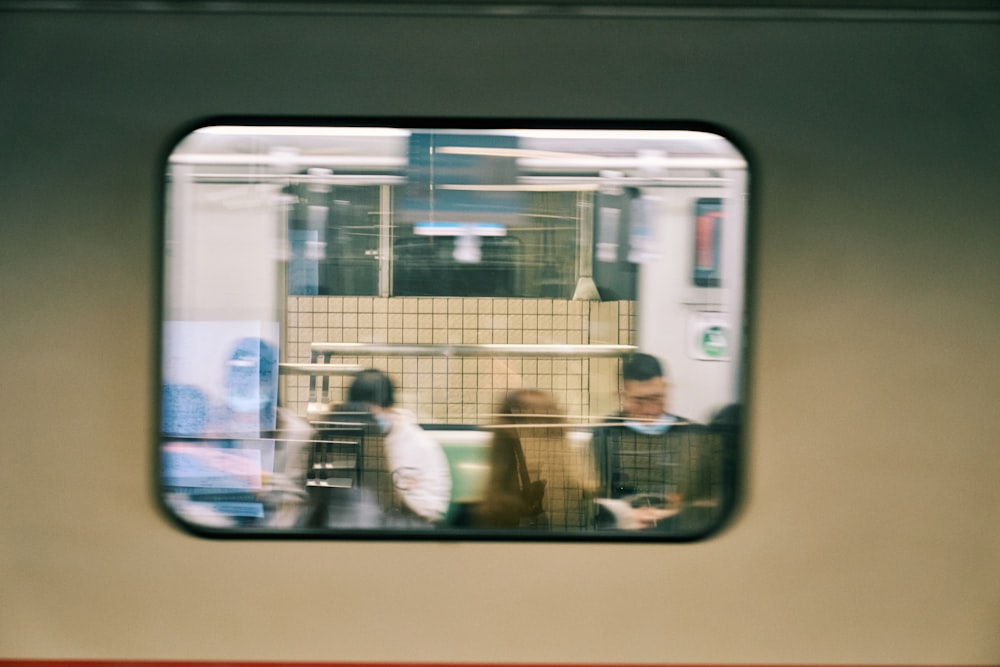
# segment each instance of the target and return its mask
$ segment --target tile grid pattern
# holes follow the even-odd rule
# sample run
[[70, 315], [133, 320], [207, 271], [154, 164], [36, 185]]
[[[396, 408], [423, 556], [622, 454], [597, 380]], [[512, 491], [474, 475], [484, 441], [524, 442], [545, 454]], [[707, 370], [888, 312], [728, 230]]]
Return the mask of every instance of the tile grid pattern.
[[[551, 299], [293, 296], [288, 298], [284, 359], [293, 363], [310, 363], [312, 342], [452, 344], [519, 343], [528, 344], [632, 344], [635, 338], [635, 314], [634, 301], [598, 302]], [[449, 358], [377, 356], [335, 357], [337, 363], [354, 363], [386, 370], [396, 383], [400, 405], [414, 411], [423, 423], [485, 423], [505, 391], [520, 387], [536, 387], [553, 392], [569, 416], [603, 415], [615, 408], [618, 366], [615, 359], [549, 358], [506, 356]], [[308, 376], [284, 376], [283, 395], [288, 406], [304, 416], [308, 400]], [[330, 377], [332, 400], [342, 399], [350, 377]]]

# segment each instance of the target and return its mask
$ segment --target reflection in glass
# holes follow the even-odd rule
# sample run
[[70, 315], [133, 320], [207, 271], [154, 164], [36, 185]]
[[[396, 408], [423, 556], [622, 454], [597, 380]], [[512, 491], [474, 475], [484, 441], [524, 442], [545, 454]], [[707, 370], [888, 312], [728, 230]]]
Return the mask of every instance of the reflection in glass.
[[[732, 506], [743, 379], [746, 164], [726, 139], [704, 132], [227, 126], [202, 128], [182, 139], [169, 158], [166, 180], [160, 487], [168, 512], [195, 531], [346, 536], [400, 534], [459, 539], [486, 536], [532, 539], [678, 539], [702, 535], [720, 526]], [[373, 369], [391, 390], [391, 398], [355, 391]], [[431, 487], [446, 490], [431, 512], [416, 496]]]

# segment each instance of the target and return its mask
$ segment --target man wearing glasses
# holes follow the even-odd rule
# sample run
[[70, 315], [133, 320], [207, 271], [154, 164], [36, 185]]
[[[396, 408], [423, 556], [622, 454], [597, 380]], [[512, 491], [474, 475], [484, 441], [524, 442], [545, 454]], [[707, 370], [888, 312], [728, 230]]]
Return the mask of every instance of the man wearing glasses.
[[602, 528], [680, 533], [697, 531], [705, 521], [698, 518], [702, 513], [688, 511], [696, 501], [702, 505], [711, 502], [711, 472], [708, 465], [713, 438], [706, 427], [668, 412], [669, 385], [660, 360], [648, 354], [636, 353], [623, 360], [620, 399], [621, 410], [595, 430], [593, 443], [601, 487], [597, 525]]

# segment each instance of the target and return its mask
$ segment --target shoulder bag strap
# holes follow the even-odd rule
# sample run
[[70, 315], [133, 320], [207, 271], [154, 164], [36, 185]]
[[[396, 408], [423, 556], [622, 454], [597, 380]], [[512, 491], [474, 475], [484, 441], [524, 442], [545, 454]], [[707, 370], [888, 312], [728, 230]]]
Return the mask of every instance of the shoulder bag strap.
[[514, 440], [514, 453], [519, 475], [522, 490], [527, 490], [530, 484], [530, 477], [526, 466], [524, 454], [519, 433], [516, 432]]

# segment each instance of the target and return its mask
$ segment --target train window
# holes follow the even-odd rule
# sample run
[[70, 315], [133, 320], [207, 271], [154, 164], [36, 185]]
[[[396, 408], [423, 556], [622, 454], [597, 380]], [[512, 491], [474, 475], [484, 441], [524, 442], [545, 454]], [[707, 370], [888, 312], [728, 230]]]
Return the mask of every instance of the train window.
[[747, 164], [739, 150], [720, 134], [685, 128], [406, 126], [352, 123], [319, 125], [221, 124], [201, 126], [176, 143], [165, 165], [163, 292], [158, 490], [165, 509], [176, 522], [199, 534], [350, 538], [681, 541], [707, 536], [724, 524], [735, 503], [744, 388]]

